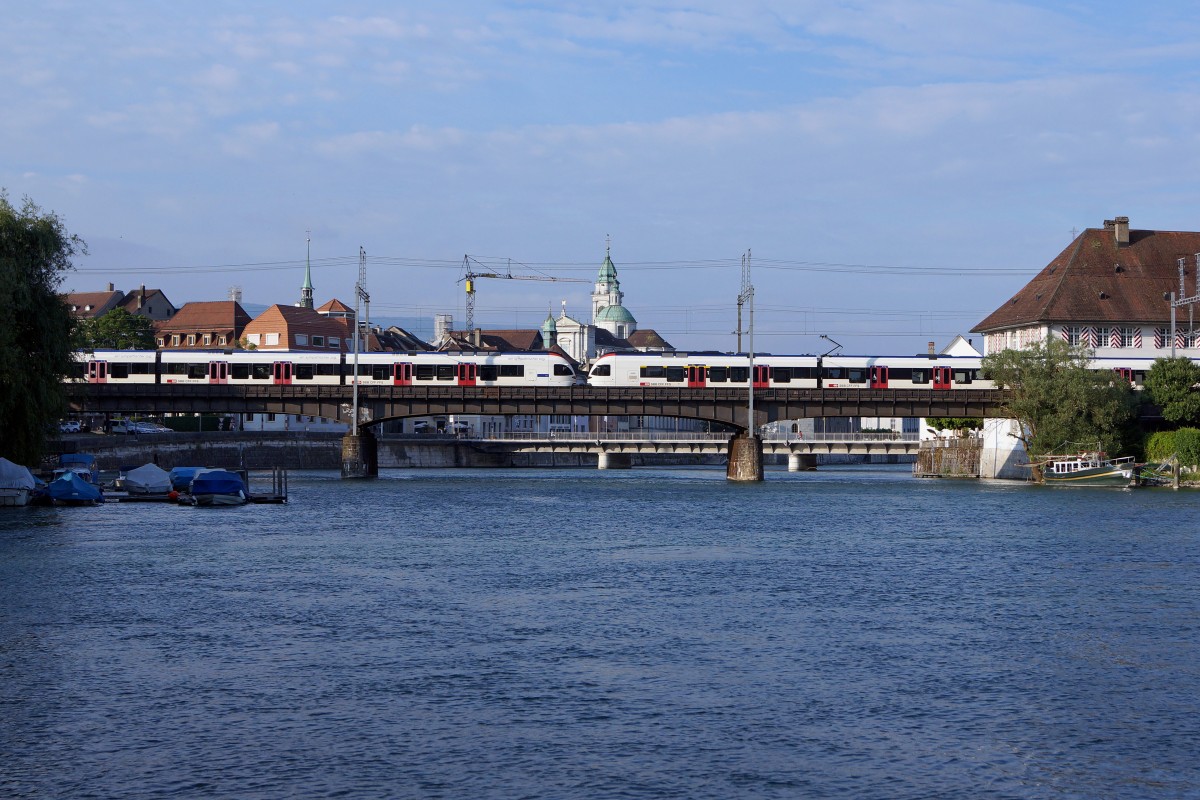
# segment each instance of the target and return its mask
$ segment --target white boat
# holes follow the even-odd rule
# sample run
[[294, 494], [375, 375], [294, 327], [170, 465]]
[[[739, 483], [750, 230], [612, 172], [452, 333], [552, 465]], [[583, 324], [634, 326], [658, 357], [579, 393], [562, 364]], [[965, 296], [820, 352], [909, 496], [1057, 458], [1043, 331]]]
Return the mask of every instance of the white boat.
[[37, 482], [28, 468], [0, 457], [0, 507], [15, 507], [24, 506], [28, 504], [32, 491], [36, 488]]
[[167, 495], [172, 489], [172, 484], [169, 473], [151, 462], [124, 473], [119, 482], [121, 488], [132, 495]]
[[1102, 451], [1094, 450], [1065, 455], [1053, 455], [1041, 464], [1044, 483], [1051, 485], [1112, 486], [1128, 486], [1134, 484], [1138, 466], [1132, 457], [1108, 458]]

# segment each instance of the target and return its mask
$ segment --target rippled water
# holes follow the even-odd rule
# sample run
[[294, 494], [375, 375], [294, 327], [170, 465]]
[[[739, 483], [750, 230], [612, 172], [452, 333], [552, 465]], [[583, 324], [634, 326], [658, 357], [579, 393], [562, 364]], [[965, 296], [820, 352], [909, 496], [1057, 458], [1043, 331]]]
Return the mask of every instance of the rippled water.
[[773, 471], [762, 485], [728, 485], [720, 470], [396, 471], [373, 483], [342, 482], [330, 474], [292, 475], [292, 504], [224, 510], [113, 504], [93, 509], [31, 509], [0, 514], [0, 797], [140, 798], [491, 797], [673, 798], [796, 797], [1200, 797], [1200, 573], [1197, 492], [1062, 489], [914, 480], [901, 468], [846, 468], [795, 474]]

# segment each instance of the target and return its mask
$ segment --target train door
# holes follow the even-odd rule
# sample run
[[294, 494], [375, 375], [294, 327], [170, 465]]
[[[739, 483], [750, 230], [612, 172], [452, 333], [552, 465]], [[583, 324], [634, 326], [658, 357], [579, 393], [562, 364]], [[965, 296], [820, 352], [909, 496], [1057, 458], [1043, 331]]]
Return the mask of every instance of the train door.
[[87, 362], [87, 381], [90, 383], [106, 383], [108, 380], [108, 366], [106, 361], [93, 361]]
[[952, 370], [949, 366], [932, 367], [932, 388], [936, 390], [947, 390], [951, 388], [952, 374]]
[[1133, 370], [1130, 368], [1116, 367], [1112, 370], [1131, 385], [1136, 385]]
[[277, 385], [291, 385], [293, 378], [293, 364], [290, 362], [274, 362], [273, 367], [273, 383]]
[[477, 365], [474, 363], [468, 363], [464, 362], [457, 365], [457, 384], [460, 386], [477, 386]]
[[408, 386], [412, 385], [412, 364], [409, 362], [399, 362], [394, 364], [394, 385], [404, 386]]
[[224, 384], [228, 383], [229, 375], [229, 366], [228, 362], [210, 362], [208, 365], [208, 382], [211, 384]]
[[687, 386], [690, 388], [703, 388], [706, 384], [706, 367], [702, 365], [687, 365]]
[[767, 388], [770, 376], [770, 367], [767, 365], [756, 365], [754, 367], [754, 373], [753, 388]]
[[870, 370], [870, 388], [875, 389], [888, 389], [888, 373], [889, 371], [887, 366], [873, 366]]

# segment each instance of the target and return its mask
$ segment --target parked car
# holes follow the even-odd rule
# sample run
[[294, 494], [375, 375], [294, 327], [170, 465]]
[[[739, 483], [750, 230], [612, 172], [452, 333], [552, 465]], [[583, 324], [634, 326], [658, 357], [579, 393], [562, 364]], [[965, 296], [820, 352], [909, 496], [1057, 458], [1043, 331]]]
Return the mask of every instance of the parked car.
[[82, 430], [80, 421], [74, 420], [64, 420], [59, 422], [59, 430], [63, 433], [78, 433]]

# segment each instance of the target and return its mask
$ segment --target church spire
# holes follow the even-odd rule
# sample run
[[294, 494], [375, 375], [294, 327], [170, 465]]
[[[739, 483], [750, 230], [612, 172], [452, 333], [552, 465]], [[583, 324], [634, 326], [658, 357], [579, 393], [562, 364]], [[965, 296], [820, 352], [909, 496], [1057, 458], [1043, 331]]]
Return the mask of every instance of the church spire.
[[306, 231], [306, 243], [307, 247], [306, 258], [306, 266], [304, 282], [301, 288], [301, 298], [299, 306], [305, 308], [314, 309], [313, 288], [311, 273], [311, 238], [310, 231]]

